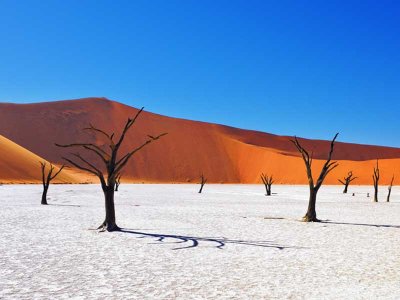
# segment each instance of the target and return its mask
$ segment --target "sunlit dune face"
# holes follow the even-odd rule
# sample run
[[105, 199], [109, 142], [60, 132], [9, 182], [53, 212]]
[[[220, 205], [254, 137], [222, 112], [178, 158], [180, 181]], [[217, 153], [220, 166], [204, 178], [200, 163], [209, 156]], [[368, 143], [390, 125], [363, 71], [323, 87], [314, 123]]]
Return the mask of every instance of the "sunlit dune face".
[[[169, 133], [166, 137], [137, 153], [126, 167], [122, 181], [141, 182], [186, 182], [197, 183], [202, 172], [207, 178], [208, 182], [221, 183], [261, 183], [260, 174], [263, 172], [274, 176], [276, 183], [291, 184], [307, 184], [304, 164], [294, 146], [289, 142], [289, 138], [260, 132], [245, 130], [219, 125], [167, 117], [151, 113], [144, 112], [128, 134], [121, 151], [121, 155], [140, 144], [145, 139], [147, 134], [156, 135], [165, 132]], [[62, 156], [68, 153], [64, 150], [57, 147], [53, 143], [67, 143], [83, 141], [89, 141], [105, 147], [105, 142], [101, 137], [82, 131], [90, 123], [109, 132], [114, 132], [118, 136], [127, 118], [135, 115], [137, 109], [102, 98], [88, 98], [78, 100], [41, 103], [37, 104], [0, 104], [0, 131], [7, 139], [1, 137], [0, 177], [1, 181], [25, 182], [40, 179], [40, 170], [38, 161], [45, 159], [59, 165], [63, 163]], [[372, 184], [372, 175], [376, 157], [380, 157], [381, 183], [388, 184], [393, 175], [400, 179], [400, 149], [395, 148], [337, 143], [333, 158], [339, 161], [339, 166], [328, 175], [325, 182], [329, 184], [339, 184], [338, 179], [342, 179], [351, 169], [357, 178], [352, 184]], [[314, 153], [313, 173], [316, 178], [329, 148], [329, 142], [300, 139], [304, 146]], [[65, 170], [59, 181], [80, 182], [96, 180], [74, 170]], [[87, 158], [96, 162], [97, 158], [88, 152]]]
[[[4, 137], [0, 135], [0, 151], [1, 155], [0, 160], [0, 183], [41, 183], [41, 175], [40, 162], [46, 161], [44, 159]], [[54, 181], [54, 183], [72, 183], [91, 182], [92, 178], [82, 173], [72, 170], [64, 169]]]

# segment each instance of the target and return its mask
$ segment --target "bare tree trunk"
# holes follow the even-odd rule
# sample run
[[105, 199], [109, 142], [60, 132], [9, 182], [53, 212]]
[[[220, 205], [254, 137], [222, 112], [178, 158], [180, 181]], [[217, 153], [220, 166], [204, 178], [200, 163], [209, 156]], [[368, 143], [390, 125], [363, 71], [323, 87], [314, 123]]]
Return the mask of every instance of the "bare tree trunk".
[[390, 202], [391, 191], [391, 187], [388, 191], [387, 200], [387, 202]]
[[122, 175], [118, 174], [115, 179], [115, 191], [119, 191], [118, 190], [120, 184], [121, 176]]
[[374, 188], [374, 202], [378, 202], [378, 185], [375, 185]]
[[393, 184], [394, 178], [394, 174], [391, 180], [390, 185], [389, 184], [388, 189], [387, 202], [390, 202], [390, 198]]
[[349, 184], [356, 179], [358, 178], [353, 176], [353, 172], [351, 171], [349, 171], [347, 176], [346, 177], [345, 176], [343, 180], [339, 179], [337, 180], [345, 186], [343, 193], [346, 194], [348, 191]]
[[207, 180], [204, 175], [205, 174], [201, 174], [200, 179], [201, 180], [200, 183], [201, 187], [200, 185], [200, 189], [198, 193], [202, 193], [203, 188], [205, 184], [207, 181]]
[[376, 167], [374, 167], [374, 173], [372, 177], [373, 177], [374, 187], [374, 202], [378, 202], [378, 191], [380, 175], [379, 164], [379, 162], [377, 158]]
[[271, 194], [272, 184], [267, 184], [266, 187], [266, 194], [267, 196], [271, 196]]
[[303, 217], [303, 221], [308, 222], [319, 222], [316, 215], [316, 205], [317, 193], [318, 191], [314, 189], [310, 189], [310, 194], [308, 208], [305, 216]]
[[115, 213], [114, 196], [114, 185], [112, 185], [108, 187], [103, 187], [103, 190], [105, 198], [105, 220], [101, 226], [98, 228], [103, 228], [107, 230], [108, 231], [118, 231], [121, 229], [117, 226], [116, 221]]
[[100, 145], [92, 143], [75, 143], [63, 145], [56, 144], [56, 146], [65, 148], [78, 147], [90, 151], [98, 157], [104, 163], [103, 167], [107, 169], [106, 178], [103, 171], [93, 163], [89, 161], [79, 153], [71, 153], [75, 158], [74, 160], [64, 157], [62, 158], [72, 165], [81, 170], [91, 173], [99, 178], [105, 199], [105, 210], [106, 214], [105, 219], [98, 229], [110, 231], [117, 231], [121, 229], [116, 224], [114, 200], [114, 190], [116, 187], [116, 180], [118, 181], [118, 185], [121, 177], [121, 172], [133, 155], [150, 143], [166, 135], [166, 132], [157, 136], [148, 135], [148, 139], [132, 150], [121, 157], [118, 155], [121, 146], [125, 138], [126, 134], [133, 125], [143, 110], [142, 107], [133, 118], [128, 118], [126, 123], [118, 140], [115, 140], [115, 134], [105, 132], [105, 131], [95, 127], [91, 124], [85, 129], [100, 135], [108, 140], [108, 145], [111, 151], [106, 150]]
[[48, 205], [47, 200], [47, 194], [49, 187], [51, 181], [58, 176], [58, 174], [62, 171], [65, 166], [63, 165], [58, 171], [53, 174], [55, 167], [50, 163], [47, 174], [46, 173], [46, 164], [48, 164], [44, 161], [40, 163], [42, 176], [42, 180], [43, 190], [41, 202], [42, 205]]
[[260, 176], [262, 181], [265, 186], [266, 192], [266, 196], [271, 196], [272, 184], [274, 183], [273, 176], [269, 176], [263, 173]]
[[203, 188], [205, 184], [206, 183], [201, 183], [201, 185], [200, 189], [198, 193], [202, 193]]
[[326, 161], [322, 168], [319, 176], [315, 184], [314, 179], [312, 173], [312, 168], [311, 168], [313, 160], [312, 154], [311, 152], [311, 156], [308, 151], [303, 148], [296, 137], [291, 141], [296, 147], [300, 153], [302, 157], [306, 167], [307, 175], [309, 183], [310, 194], [308, 208], [305, 216], [301, 219], [305, 222], [317, 222], [319, 221], [316, 216], [316, 212], [315, 208], [316, 204], [317, 193], [319, 189], [322, 185], [325, 178], [332, 170], [338, 166], [338, 163], [335, 161], [331, 161], [334, 149], [334, 145], [337, 137], [339, 133], [337, 133], [331, 142], [330, 146], [330, 150]]
[[47, 194], [49, 186], [48, 185], [44, 185], [43, 188], [43, 190], [41, 202], [42, 205], [48, 205], [47, 200]]

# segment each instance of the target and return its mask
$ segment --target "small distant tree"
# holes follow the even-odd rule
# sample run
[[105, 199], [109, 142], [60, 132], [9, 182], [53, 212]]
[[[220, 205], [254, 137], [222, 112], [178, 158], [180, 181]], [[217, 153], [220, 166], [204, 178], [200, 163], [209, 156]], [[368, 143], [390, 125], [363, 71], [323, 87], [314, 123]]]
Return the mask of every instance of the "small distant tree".
[[40, 162], [42, 177], [43, 190], [41, 202], [42, 205], [48, 205], [47, 200], [47, 194], [51, 181], [57, 177], [61, 172], [65, 166], [63, 164], [60, 169], [56, 172], [54, 172], [55, 168], [51, 163], [47, 171], [46, 168], [47, 163], [45, 161], [41, 162]]
[[115, 185], [115, 191], [119, 191], [118, 190], [120, 184], [121, 176], [120, 174], [116, 176]]
[[374, 174], [372, 175], [374, 186], [374, 202], [378, 202], [378, 191], [380, 175], [379, 164], [378, 160], [377, 158], [376, 167], [374, 167]]
[[198, 193], [202, 193], [203, 188], [205, 184], [207, 181], [207, 180], [204, 175], [205, 174], [201, 174], [200, 179], [200, 189]]
[[320, 222], [317, 218], [316, 211], [316, 204], [317, 194], [319, 190], [322, 185], [325, 178], [332, 170], [338, 166], [338, 163], [335, 161], [331, 161], [334, 148], [335, 141], [339, 133], [337, 133], [334, 137], [330, 144], [330, 150], [326, 161], [323, 166], [319, 176], [315, 184], [312, 173], [312, 165], [313, 157], [302, 147], [296, 136], [291, 142], [294, 144], [301, 155], [305, 164], [309, 184], [310, 194], [308, 208], [306, 213], [302, 220], [305, 222]]
[[273, 182], [274, 184], [273, 175], [269, 176], [263, 173], [262, 172], [261, 176], [260, 176], [262, 181], [265, 186], [266, 192], [266, 196], [271, 196], [271, 189]]
[[92, 162], [88, 160], [79, 153], [70, 153], [75, 157], [75, 161], [69, 158], [63, 157], [67, 162], [79, 169], [86, 171], [98, 177], [99, 178], [105, 199], [105, 221], [97, 228], [109, 231], [116, 231], [120, 230], [116, 223], [114, 199], [114, 191], [117, 177], [135, 153], [142, 149], [149, 144], [167, 134], [165, 133], [155, 136], [148, 135], [148, 139], [140, 145], [131, 150], [121, 157], [119, 155], [119, 151], [127, 133], [144, 109], [142, 107], [133, 118], [128, 118], [120, 136], [117, 140], [114, 140], [114, 133], [110, 134], [92, 125], [89, 127], [84, 129], [104, 137], [108, 142], [108, 150], [105, 150], [101, 147], [93, 143], [76, 143], [64, 145], [56, 144], [57, 146], [67, 148], [79, 148], [90, 152], [96, 155], [103, 164], [106, 170], [106, 176], [104, 176], [102, 171]]
[[395, 176], [394, 178], [394, 176], [393, 174], [389, 187], [388, 185], [388, 189], [387, 202], [390, 202], [390, 198], [393, 184]]
[[348, 187], [350, 183], [356, 179], [357, 179], [357, 177], [353, 177], [353, 174], [351, 170], [345, 178], [344, 176], [344, 180], [339, 179], [337, 180], [345, 186], [344, 189], [343, 193], [347, 193], [348, 191]]

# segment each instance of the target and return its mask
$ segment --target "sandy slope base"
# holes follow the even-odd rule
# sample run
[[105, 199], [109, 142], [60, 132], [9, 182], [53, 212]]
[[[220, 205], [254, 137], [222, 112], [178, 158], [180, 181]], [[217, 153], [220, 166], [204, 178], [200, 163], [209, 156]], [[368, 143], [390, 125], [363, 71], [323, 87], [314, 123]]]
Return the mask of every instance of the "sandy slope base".
[[[87, 229], [99, 225], [104, 216], [101, 192], [97, 185], [60, 185], [50, 187], [49, 202], [53, 204], [46, 207], [40, 206], [40, 186], [0, 185], [2, 232], [0, 239], [0, 299], [9, 299], [162, 299], [397, 299], [400, 294], [400, 254], [398, 247], [400, 240], [400, 191], [395, 187], [392, 203], [371, 203], [365, 194], [371, 191], [369, 187], [354, 187], [355, 197], [341, 194], [341, 187], [330, 186], [320, 191], [318, 210], [320, 219], [329, 219], [332, 223], [305, 224], [296, 220], [305, 213], [307, 193], [306, 187], [275, 186], [273, 197], [265, 198], [261, 185], [207, 185], [202, 195], [197, 194], [197, 185], [123, 185], [116, 198], [118, 223], [130, 231], [122, 233], [99, 233]], [[382, 198], [386, 190], [382, 188]]]

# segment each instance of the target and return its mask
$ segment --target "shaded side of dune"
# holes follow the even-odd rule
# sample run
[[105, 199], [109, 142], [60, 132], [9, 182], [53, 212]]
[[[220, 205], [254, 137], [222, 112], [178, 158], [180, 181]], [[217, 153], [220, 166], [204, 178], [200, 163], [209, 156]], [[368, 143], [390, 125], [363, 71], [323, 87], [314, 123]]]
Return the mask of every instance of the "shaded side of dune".
[[[164, 132], [168, 132], [167, 136], [138, 153], [127, 166], [123, 175], [124, 182], [197, 182], [200, 174], [204, 172], [209, 182], [220, 183], [258, 183], [260, 173], [265, 172], [275, 175], [277, 182], [287, 184], [307, 184], [303, 164], [288, 137], [253, 131], [239, 129], [226, 126], [167, 117], [145, 111], [128, 135], [122, 153], [132, 149], [145, 140], [147, 134], [155, 135]], [[22, 150], [11, 147], [1, 153], [8, 151], [14, 155], [25, 157], [25, 162], [14, 163], [12, 158], [0, 158], [0, 166], [3, 170], [5, 180], [26, 182], [27, 178], [37, 178], [36, 162], [39, 158], [59, 164], [63, 163], [62, 156], [67, 154], [66, 150], [56, 147], [54, 143], [66, 143], [82, 141], [91, 141], [105, 146], [105, 142], [92, 134], [83, 133], [82, 129], [91, 123], [110, 132], [122, 128], [127, 118], [135, 114], [138, 109], [103, 98], [87, 98], [83, 99], [40, 103], [36, 104], [0, 104], [0, 133], [36, 157], [21, 154]], [[338, 184], [337, 179], [343, 177], [351, 169], [359, 179], [354, 184], [372, 184], [371, 176], [376, 157], [381, 159], [382, 183], [387, 183], [393, 174], [400, 179], [400, 149], [395, 148], [341, 143], [337, 143], [334, 159], [340, 160], [340, 166], [325, 180], [329, 184]], [[302, 143], [314, 153], [315, 160], [314, 167], [316, 173], [329, 147], [329, 141], [300, 139]], [[71, 170], [66, 175], [71, 176], [65, 181], [74, 182], [86, 182], [90, 179], [84, 174]], [[97, 160], [94, 156], [87, 154], [88, 159]], [[32, 161], [29, 165], [26, 160]]]

